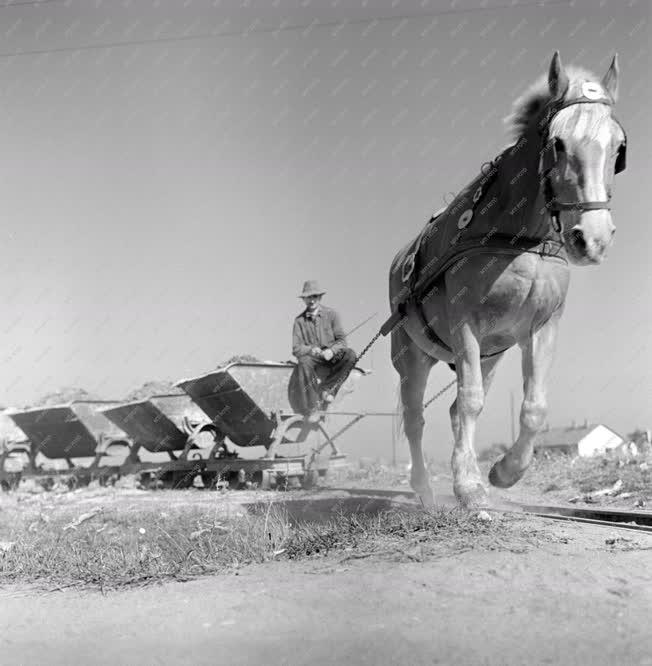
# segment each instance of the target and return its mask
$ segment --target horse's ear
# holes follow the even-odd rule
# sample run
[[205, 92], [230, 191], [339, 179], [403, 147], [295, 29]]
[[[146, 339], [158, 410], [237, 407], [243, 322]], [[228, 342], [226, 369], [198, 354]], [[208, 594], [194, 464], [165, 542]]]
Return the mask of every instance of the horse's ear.
[[569, 79], [561, 63], [559, 51], [555, 51], [550, 65], [548, 79], [550, 93], [553, 99], [559, 99], [563, 98], [569, 87]]
[[604, 76], [602, 82], [603, 87], [605, 88], [615, 103], [617, 101], [618, 91], [618, 79], [619, 71], [617, 54], [614, 54], [610, 67]]

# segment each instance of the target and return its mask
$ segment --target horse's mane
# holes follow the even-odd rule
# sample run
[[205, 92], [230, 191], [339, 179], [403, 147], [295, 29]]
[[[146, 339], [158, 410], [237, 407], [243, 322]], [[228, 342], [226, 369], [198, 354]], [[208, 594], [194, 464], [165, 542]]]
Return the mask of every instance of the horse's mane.
[[[510, 134], [517, 140], [524, 135], [531, 122], [551, 100], [548, 82], [548, 73], [542, 75], [519, 97], [513, 102], [511, 114], [504, 119]], [[571, 97], [579, 91], [582, 82], [587, 81], [599, 82], [599, 78], [589, 71], [581, 67], [570, 65], [565, 70], [570, 82], [567, 96]]]

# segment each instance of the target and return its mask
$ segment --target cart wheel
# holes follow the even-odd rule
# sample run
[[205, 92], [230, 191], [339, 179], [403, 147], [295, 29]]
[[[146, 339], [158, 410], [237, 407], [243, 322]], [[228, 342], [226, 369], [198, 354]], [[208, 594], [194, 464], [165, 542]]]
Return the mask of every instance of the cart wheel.
[[50, 477], [46, 477], [46, 478], [40, 480], [39, 482], [41, 486], [45, 491], [51, 491], [55, 484], [54, 480]]
[[77, 477], [73, 476], [72, 476], [67, 479], [66, 483], [69, 490], [75, 490], [78, 486], [79, 485]]
[[261, 473], [260, 488], [263, 490], [270, 490], [276, 486], [277, 482], [276, 475], [273, 471], [269, 470], [263, 470]]
[[11, 488], [9, 482], [5, 480], [1, 480], [3, 481], [0, 481], [0, 488], [5, 492], [9, 492]]
[[201, 479], [203, 484], [206, 489], [215, 490], [218, 478], [217, 473], [213, 472], [202, 472], [201, 475]]
[[303, 489], [310, 489], [316, 486], [318, 481], [319, 475], [316, 470], [307, 470], [301, 480], [301, 485]]
[[172, 487], [175, 489], [186, 489], [191, 487], [193, 483], [195, 474], [187, 472], [177, 472], [173, 474], [173, 478]]
[[285, 475], [281, 473], [276, 473], [275, 484], [277, 489], [286, 491], [288, 488], [290, 483], [290, 479]]
[[150, 472], [142, 472], [138, 478], [138, 482], [141, 488], [147, 490], [155, 490], [160, 487], [163, 487], [163, 484], [159, 478], [155, 475]]
[[158, 482], [156, 485], [160, 485], [161, 488], [170, 489], [174, 487], [174, 480], [172, 472], [163, 472], [156, 480]]

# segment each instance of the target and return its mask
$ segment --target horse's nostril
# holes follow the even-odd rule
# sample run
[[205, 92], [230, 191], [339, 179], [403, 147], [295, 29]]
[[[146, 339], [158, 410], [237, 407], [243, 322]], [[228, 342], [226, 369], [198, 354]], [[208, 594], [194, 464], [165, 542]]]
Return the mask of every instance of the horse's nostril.
[[579, 250], [584, 251], [586, 250], [586, 242], [582, 230], [578, 229], [573, 229], [571, 233], [572, 240], [575, 245]]

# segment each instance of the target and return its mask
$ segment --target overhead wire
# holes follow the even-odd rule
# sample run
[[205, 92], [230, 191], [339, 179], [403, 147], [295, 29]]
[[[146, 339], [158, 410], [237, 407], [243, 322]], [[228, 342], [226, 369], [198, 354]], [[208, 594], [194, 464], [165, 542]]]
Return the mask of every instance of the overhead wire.
[[5, 9], [14, 7], [29, 6], [36, 6], [48, 4], [62, 4], [65, 0], [22, 0], [24, 1], [14, 2], [9, 1], [7, 2], [0, 2], [0, 9]]
[[[120, 41], [57, 47], [48, 49], [35, 49], [0, 52], [0, 58], [22, 57], [32, 55], [40, 55], [137, 46], [159, 43], [179, 43], [195, 41], [209, 40], [225, 37], [245, 36], [252, 34], [277, 33], [340, 26], [344, 27], [365, 24], [427, 18], [432, 17], [504, 9], [527, 8], [543, 8], [563, 5], [568, 6], [572, 5], [572, 0], [551, 0], [547, 2], [529, 2], [525, 3], [515, 2], [492, 6], [455, 9], [412, 14], [385, 16], [351, 20], [315, 21], [306, 24], [284, 25], [273, 27], [221, 32], [216, 32], [166, 37], [157, 37], [149, 39]], [[27, 1], [21, 4], [31, 4], [58, 3], [62, 0], [42, 0], [31, 2]], [[1, 8], [20, 6], [19, 2], [9, 5], [0, 5]]]

